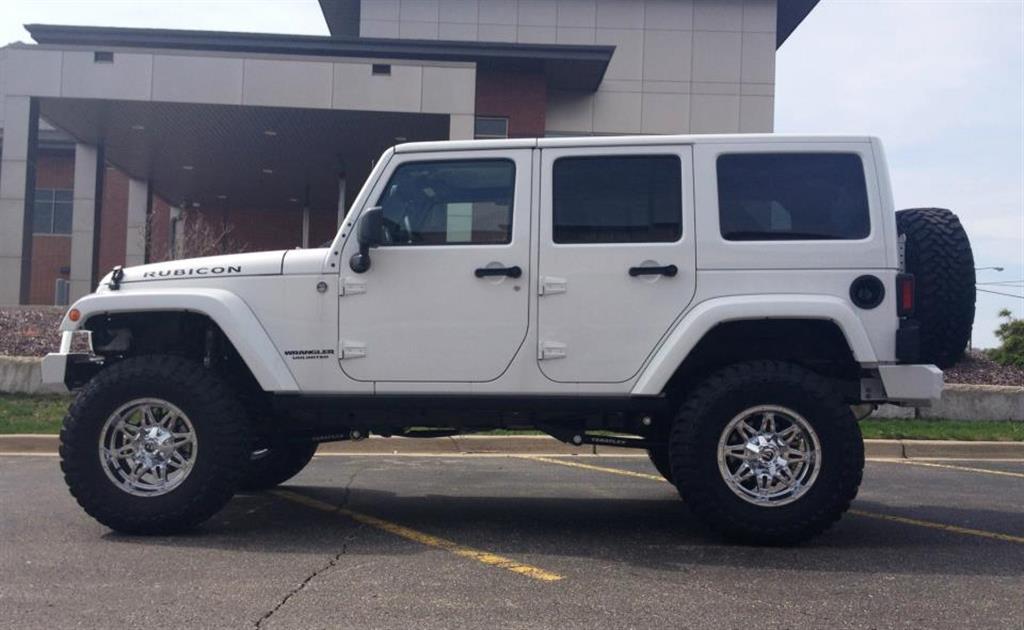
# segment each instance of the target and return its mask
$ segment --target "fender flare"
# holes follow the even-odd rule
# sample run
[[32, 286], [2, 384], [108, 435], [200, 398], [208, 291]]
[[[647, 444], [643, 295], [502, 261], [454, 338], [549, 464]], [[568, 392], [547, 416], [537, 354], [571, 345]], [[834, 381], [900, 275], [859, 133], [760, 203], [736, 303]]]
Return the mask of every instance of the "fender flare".
[[719, 324], [731, 321], [784, 319], [828, 320], [836, 324], [843, 334], [856, 361], [862, 364], [876, 363], [877, 359], [869, 338], [860, 320], [848, 304], [838, 297], [795, 294], [777, 294], [756, 296], [736, 296], [710, 299], [697, 304], [675, 325], [644, 367], [631, 392], [632, 395], [659, 395], [678, 367], [707, 333]]
[[116, 313], [153, 312], [190, 312], [205, 315], [217, 324], [233, 345], [264, 391], [285, 392], [299, 392], [298, 384], [265, 330], [248, 305], [237, 294], [221, 289], [156, 289], [125, 292], [109, 292], [86, 295], [71, 306], [82, 314], [79, 321], [73, 322], [65, 315], [60, 325], [63, 332], [78, 330], [91, 316]]

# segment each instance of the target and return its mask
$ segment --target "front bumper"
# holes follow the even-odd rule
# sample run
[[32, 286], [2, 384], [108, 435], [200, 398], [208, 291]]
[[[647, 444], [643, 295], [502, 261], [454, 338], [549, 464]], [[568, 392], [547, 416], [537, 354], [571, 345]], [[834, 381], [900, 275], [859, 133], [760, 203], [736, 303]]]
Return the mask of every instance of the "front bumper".
[[69, 390], [79, 387], [89, 380], [102, 366], [103, 358], [91, 353], [91, 339], [89, 343], [89, 352], [71, 352], [75, 332], [65, 331], [62, 335], [60, 350], [55, 353], [49, 353], [43, 358], [41, 366], [41, 379], [43, 384], [58, 388]]
[[49, 353], [43, 358], [41, 368], [41, 377], [44, 385], [57, 385], [64, 386], [64, 378], [66, 371], [66, 367], [68, 354], [56, 353]]
[[898, 404], [918, 406], [930, 406], [940, 400], [944, 383], [943, 372], [935, 365], [916, 364], [908, 365], [882, 365], [877, 368], [884, 388], [886, 401]]

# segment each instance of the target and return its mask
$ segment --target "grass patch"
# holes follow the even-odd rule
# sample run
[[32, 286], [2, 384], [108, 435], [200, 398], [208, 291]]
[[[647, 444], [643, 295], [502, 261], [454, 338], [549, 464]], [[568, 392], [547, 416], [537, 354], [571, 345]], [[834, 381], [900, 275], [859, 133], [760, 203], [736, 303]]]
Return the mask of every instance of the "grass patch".
[[69, 403], [69, 397], [54, 395], [43, 395], [37, 396], [13, 394], [0, 394], [0, 434], [23, 434], [27, 433], [54, 434], [59, 433], [60, 425]]
[[[1024, 441], [1024, 422], [1004, 421], [966, 421], [911, 419], [867, 419], [860, 422], [861, 430], [865, 439], [907, 439], [985, 441]], [[69, 397], [54, 395], [38, 395], [0, 394], [0, 434], [34, 433], [45, 434], [55, 434], [59, 432], [61, 422], [69, 403]], [[543, 435], [540, 431], [496, 429], [477, 434], [498, 436]]]
[[867, 439], [905, 439], [983, 441], [1024, 441], [1024, 422], [1006, 421], [960, 421], [937, 419], [867, 419], [860, 422], [862, 434]]

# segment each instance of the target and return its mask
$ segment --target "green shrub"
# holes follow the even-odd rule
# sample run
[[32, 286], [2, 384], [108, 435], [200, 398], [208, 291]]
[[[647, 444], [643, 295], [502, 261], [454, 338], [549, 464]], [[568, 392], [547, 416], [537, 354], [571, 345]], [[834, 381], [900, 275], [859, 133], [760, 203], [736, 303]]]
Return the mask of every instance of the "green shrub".
[[989, 356], [999, 364], [1024, 367], [1024, 320], [1014, 318], [1009, 310], [1004, 309], [999, 312], [999, 316], [1006, 319], [994, 333], [1002, 343], [1001, 347], [987, 351]]

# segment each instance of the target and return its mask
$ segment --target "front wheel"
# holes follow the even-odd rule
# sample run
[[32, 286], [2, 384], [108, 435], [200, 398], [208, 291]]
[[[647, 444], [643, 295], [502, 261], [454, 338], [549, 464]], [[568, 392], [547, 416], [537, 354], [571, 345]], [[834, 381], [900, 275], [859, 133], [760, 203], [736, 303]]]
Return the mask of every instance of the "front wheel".
[[670, 440], [672, 474], [682, 497], [693, 513], [710, 528], [742, 542], [767, 545], [796, 544], [825, 530], [848, 509], [858, 490], [864, 466], [863, 442], [852, 412], [824, 378], [798, 366], [780, 362], [760, 361], [733, 365], [709, 377], [684, 403], [675, 421]]
[[241, 484], [240, 489], [248, 491], [258, 491], [270, 489], [290, 479], [301, 472], [312, 459], [317, 449], [317, 443], [307, 443], [274, 445], [254, 452], [246, 468], [246, 472]]
[[149, 534], [170, 533], [188, 529], [209, 518], [229, 501], [238, 486], [250, 452], [247, 421], [243, 409], [229, 388], [216, 376], [193, 361], [171, 356], [143, 356], [126, 359], [100, 372], [79, 392], [64, 421], [60, 436], [61, 467], [69, 490], [86, 512], [105, 525], [120, 532]]

